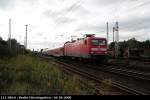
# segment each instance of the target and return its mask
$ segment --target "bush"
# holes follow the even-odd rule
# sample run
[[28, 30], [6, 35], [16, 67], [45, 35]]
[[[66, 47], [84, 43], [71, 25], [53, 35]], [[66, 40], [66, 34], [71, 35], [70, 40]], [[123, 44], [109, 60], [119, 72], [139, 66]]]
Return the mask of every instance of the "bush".
[[150, 57], [150, 49], [144, 51], [144, 55]]
[[40, 59], [35, 57], [27, 56], [21, 55], [23, 56], [18, 56], [14, 58], [7, 60], [8, 61], [0, 60], [0, 65], [1, 73], [0, 78], [1, 82], [0, 85], [1, 91], [0, 89], [0, 94], [18, 95], [29, 95], [27, 94], [34, 95], [39, 95], [44, 94], [48, 95], [53, 94], [51, 95], [59, 94], [64, 95], [69, 94], [67, 95], [76, 94], [91, 94], [94, 92], [85, 92], [87, 91], [86, 88], [82, 89], [76, 81], [74, 77], [66, 75], [55, 66], [51, 64], [49, 64], [45, 62]]

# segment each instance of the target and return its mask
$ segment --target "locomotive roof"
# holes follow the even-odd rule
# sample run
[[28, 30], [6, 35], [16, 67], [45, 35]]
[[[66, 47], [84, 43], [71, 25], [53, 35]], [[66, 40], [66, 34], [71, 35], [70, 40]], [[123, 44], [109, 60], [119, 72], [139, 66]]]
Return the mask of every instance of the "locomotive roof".
[[99, 37], [93, 37], [91, 38], [98, 39], [105, 39], [107, 38]]
[[77, 40], [69, 41], [68, 41], [64, 44], [69, 43], [73, 43], [77, 41], [83, 40], [88, 38], [99, 39], [105, 39], [107, 38], [99, 37], [86, 37], [84, 38], [77, 38]]

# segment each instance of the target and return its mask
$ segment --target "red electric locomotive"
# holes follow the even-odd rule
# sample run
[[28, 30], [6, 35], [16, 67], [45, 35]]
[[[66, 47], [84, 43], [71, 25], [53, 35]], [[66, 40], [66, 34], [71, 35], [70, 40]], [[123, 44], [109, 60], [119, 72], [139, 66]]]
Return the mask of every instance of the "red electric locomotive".
[[84, 38], [75, 40], [70, 42], [66, 42], [64, 45], [64, 47], [62, 47], [46, 51], [47, 55], [55, 56], [60, 57], [65, 57], [76, 58], [91, 59], [99, 59], [103, 58], [102, 59], [106, 57], [107, 55], [107, 42], [105, 38], [96, 37], [93, 35], [86, 35], [86, 37]]
[[107, 42], [105, 38], [96, 37], [93, 35], [86, 35], [86, 37], [82, 39], [79, 39], [75, 41], [70, 42], [66, 42], [64, 45], [64, 56], [71, 57], [83, 58], [88, 59], [98, 59], [105, 58], [107, 54]]

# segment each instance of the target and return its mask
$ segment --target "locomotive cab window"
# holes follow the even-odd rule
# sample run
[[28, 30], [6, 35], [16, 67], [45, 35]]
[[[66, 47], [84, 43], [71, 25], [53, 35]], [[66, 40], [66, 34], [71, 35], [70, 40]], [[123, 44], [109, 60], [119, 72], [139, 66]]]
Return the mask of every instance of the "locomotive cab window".
[[98, 40], [94, 39], [93, 41], [92, 39], [92, 45], [98, 46], [102, 45], [106, 45], [106, 41], [104, 40]]

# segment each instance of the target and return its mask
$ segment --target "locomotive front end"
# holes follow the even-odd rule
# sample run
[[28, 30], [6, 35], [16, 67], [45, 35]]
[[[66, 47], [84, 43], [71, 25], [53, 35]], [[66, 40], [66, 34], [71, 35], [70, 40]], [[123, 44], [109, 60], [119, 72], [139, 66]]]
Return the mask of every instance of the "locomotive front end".
[[89, 43], [91, 43], [90, 48], [90, 54], [91, 58], [96, 59], [106, 58], [108, 52], [107, 51], [107, 42], [105, 38], [91, 38], [91, 42]]

